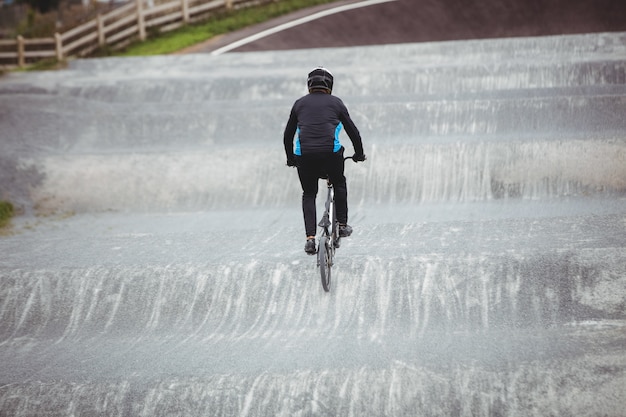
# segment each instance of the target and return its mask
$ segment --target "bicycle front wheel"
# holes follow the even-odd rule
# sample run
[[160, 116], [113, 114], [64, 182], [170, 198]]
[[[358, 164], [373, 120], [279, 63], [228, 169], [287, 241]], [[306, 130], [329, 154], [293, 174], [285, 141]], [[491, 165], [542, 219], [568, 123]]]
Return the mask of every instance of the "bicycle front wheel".
[[320, 240], [319, 244], [318, 255], [318, 261], [320, 269], [321, 279], [323, 289], [327, 292], [330, 292], [331, 280], [332, 254], [331, 253], [330, 242], [327, 236], [323, 236]]

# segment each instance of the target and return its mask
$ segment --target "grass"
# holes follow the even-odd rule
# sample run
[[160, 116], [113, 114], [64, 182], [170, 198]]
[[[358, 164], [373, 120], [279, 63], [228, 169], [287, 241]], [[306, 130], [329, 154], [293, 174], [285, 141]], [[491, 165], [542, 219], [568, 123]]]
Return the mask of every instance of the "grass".
[[36, 71], [49, 70], [62, 69], [67, 67], [67, 61], [59, 61], [55, 58], [48, 58], [29, 65], [22, 69], [19, 68], [12, 70], [17, 72], [22, 71]]
[[0, 228], [3, 228], [7, 226], [14, 215], [14, 206], [9, 202], [0, 200]]
[[277, 2], [220, 13], [213, 16], [207, 20], [197, 24], [188, 25], [167, 33], [151, 33], [146, 41], [135, 43], [120, 51], [105, 50], [95, 54], [99, 56], [143, 56], [173, 53], [205, 41], [217, 36], [256, 24], [311, 6], [335, 2], [337, 0], [283, 0]]

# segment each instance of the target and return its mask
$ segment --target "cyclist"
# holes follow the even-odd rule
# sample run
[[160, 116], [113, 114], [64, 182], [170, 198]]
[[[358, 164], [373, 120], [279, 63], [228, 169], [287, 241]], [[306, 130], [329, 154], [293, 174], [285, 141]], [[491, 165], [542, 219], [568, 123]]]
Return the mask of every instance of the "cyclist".
[[366, 161], [360, 134], [341, 99], [332, 95], [333, 83], [334, 78], [330, 71], [322, 67], [317, 67], [308, 74], [307, 83], [309, 94], [297, 99], [293, 106], [284, 133], [284, 144], [288, 166], [297, 167], [299, 179], [303, 190], [302, 205], [306, 236], [305, 253], [312, 255], [316, 253], [315, 237], [317, 220], [316, 205], [319, 178], [327, 175], [334, 188], [336, 212], [340, 237], [351, 236], [352, 228], [347, 224], [348, 216], [347, 191], [343, 157], [344, 149], [339, 140], [339, 131], [344, 127], [355, 150], [354, 161]]

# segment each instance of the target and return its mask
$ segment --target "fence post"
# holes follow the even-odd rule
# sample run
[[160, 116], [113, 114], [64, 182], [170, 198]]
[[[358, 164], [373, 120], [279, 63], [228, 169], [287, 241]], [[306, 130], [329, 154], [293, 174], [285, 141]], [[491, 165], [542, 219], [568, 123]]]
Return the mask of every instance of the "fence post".
[[146, 38], [146, 34], [144, 17], [143, 10], [143, 0], [136, 0], [136, 8], [138, 23], [139, 39], [143, 42]]
[[183, 17], [183, 21], [185, 24], [189, 22], [189, 9], [188, 0], [181, 0], [182, 13]]
[[104, 20], [102, 16], [99, 12], [97, 15], [97, 24], [98, 42], [99, 46], [103, 46], [105, 43], [104, 21]]
[[22, 35], [18, 35], [17, 38], [17, 44], [18, 62], [18, 66], [20, 67], [24, 67], [25, 63], [25, 52], [24, 39]]
[[233, 7], [233, 0], [225, 0], [225, 5], [226, 9], [231, 10]]
[[55, 39], [55, 43], [56, 57], [59, 62], [63, 60], [64, 56], [63, 51], [62, 41], [62, 37], [58, 32], [54, 34]]

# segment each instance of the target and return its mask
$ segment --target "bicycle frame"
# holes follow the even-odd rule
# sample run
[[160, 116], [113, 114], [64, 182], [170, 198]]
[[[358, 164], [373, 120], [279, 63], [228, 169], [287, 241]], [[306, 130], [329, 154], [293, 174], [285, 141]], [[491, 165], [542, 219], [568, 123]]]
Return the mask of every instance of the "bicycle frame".
[[334, 188], [328, 179], [327, 184], [328, 190], [327, 199], [325, 203], [325, 210], [319, 225], [322, 229], [322, 235], [327, 236], [332, 238], [333, 247], [339, 247], [339, 243], [340, 239], [338, 233], [338, 224], [336, 218], [334, 195]]
[[[318, 226], [322, 228], [322, 236], [332, 237], [333, 253], [334, 255], [334, 248], [338, 248], [340, 245], [340, 237], [338, 233], [338, 224], [336, 219], [336, 215], [334, 197], [334, 188], [327, 175], [325, 178], [327, 182], [328, 192], [325, 204], [325, 210], [321, 220], [318, 225]], [[353, 155], [348, 157], [344, 157], [344, 161], [350, 159], [354, 159]], [[329, 231], [328, 227], [332, 227]]]

